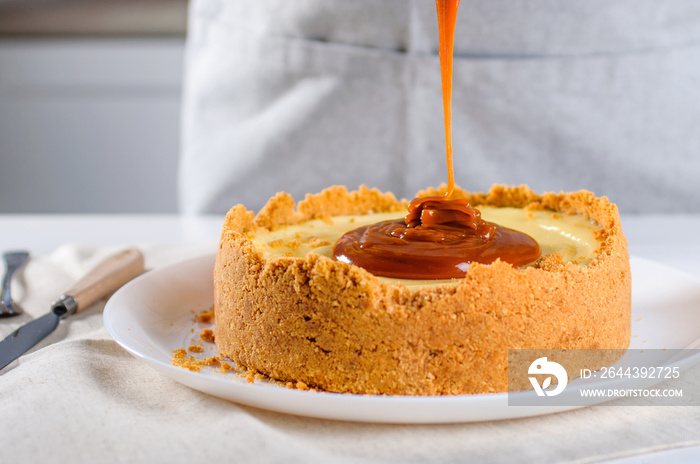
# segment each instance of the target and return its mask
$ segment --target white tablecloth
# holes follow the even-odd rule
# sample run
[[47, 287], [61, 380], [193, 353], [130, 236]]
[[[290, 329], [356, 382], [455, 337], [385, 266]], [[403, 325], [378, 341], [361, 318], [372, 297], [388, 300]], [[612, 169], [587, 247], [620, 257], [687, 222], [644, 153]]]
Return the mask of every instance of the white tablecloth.
[[[30, 352], [0, 371], [0, 462], [213, 462], [227, 460], [238, 462], [567, 462], [627, 461], [626, 457], [643, 455], [650, 462], [662, 462], [670, 458], [695, 462], [700, 456], [700, 407], [653, 407], [597, 406], [549, 416], [484, 423], [441, 425], [387, 425], [348, 423], [303, 418], [242, 406], [202, 394], [161, 375], [117, 345], [102, 326], [103, 302], [62, 322], [56, 330]], [[155, 268], [189, 257], [215, 251], [219, 219], [201, 221], [174, 217], [107, 217], [85, 218], [0, 216], [0, 243], [5, 250], [23, 245], [33, 253], [33, 259], [15, 279], [13, 289], [26, 314], [15, 318], [0, 320], [0, 338], [22, 324], [47, 312], [51, 301], [103, 258], [126, 245], [136, 244], [146, 255], [148, 268]], [[677, 216], [666, 218], [672, 229], [658, 228], [659, 217], [624, 217], [632, 254], [665, 262], [700, 277], [697, 267], [700, 248], [693, 235], [700, 225], [700, 216]], [[697, 368], [693, 382], [700, 382]]]

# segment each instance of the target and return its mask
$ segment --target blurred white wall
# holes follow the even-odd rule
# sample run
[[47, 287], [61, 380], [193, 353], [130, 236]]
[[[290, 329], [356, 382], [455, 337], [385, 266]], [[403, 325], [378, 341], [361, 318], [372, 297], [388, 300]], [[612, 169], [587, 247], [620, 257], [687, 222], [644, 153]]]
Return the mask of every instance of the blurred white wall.
[[179, 114], [184, 48], [184, 38], [162, 39], [153, 38], [107, 39], [74, 38], [70, 39], [0, 39], [0, 213], [64, 213], [119, 212], [144, 213], [177, 211], [176, 175], [179, 144]]

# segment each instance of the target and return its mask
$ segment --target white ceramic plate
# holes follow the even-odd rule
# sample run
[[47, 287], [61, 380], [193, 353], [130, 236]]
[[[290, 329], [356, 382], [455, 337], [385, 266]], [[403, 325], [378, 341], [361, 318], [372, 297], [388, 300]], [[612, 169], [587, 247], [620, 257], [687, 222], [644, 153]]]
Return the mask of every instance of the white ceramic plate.
[[[446, 423], [494, 420], [541, 415], [577, 408], [573, 406], [553, 407], [527, 407], [509, 406], [507, 393], [432, 397], [384, 396], [342, 394], [296, 390], [261, 381], [250, 383], [235, 373], [222, 374], [211, 367], [194, 372], [171, 365], [173, 350], [186, 347], [197, 341], [202, 326], [195, 322], [195, 315], [213, 305], [213, 281], [212, 272], [215, 258], [212, 254], [146, 273], [119, 290], [108, 302], [104, 311], [104, 322], [108, 331], [121, 346], [163, 374], [194, 389], [238, 403], [291, 414], [330, 419], [367, 422], [398, 423]], [[631, 262], [633, 278], [632, 349], [671, 348], [687, 348], [700, 339], [700, 280], [676, 270], [647, 260], [633, 258]], [[202, 343], [206, 350], [201, 356], [219, 355], [214, 344]]]

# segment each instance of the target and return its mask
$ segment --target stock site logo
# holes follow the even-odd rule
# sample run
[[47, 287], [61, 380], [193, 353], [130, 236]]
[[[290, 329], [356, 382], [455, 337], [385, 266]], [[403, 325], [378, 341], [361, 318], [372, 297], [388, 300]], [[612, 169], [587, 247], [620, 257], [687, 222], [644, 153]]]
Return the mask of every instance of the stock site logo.
[[[537, 377], [528, 377], [538, 396], [555, 396], [559, 394], [566, 388], [568, 381], [568, 376], [566, 370], [559, 364], [555, 362], [547, 360], [546, 356], [535, 360], [530, 366], [528, 370], [528, 374], [537, 374], [548, 375], [540, 386]], [[550, 391], [545, 391], [552, 383], [553, 376], [557, 381], [557, 387]]]

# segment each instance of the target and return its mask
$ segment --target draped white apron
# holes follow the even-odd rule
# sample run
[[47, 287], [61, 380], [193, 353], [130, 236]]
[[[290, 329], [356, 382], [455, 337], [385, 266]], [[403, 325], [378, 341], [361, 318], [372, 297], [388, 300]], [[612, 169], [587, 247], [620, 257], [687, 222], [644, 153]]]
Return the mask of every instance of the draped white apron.
[[[353, 188], [361, 184], [395, 192], [398, 197], [411, 197], [417, 190], [447, 182], [435, 0], [194, 0], [191, 4], [185, 81], [180, 189], [182, 210], [188, 213], [223, 212], [238, 202], [256, 210], [278, 190], [290, 191], [297, 199], [337, 183]], [[453, 103], [454, 164], [457, 184], [469, 190], [485, 190], [493, 183], [528, 184], [537, 191], [589, 189], [618, 203], [622, 211], [700, 211], [700, 2], [693, 0], [462, 0], [456, 29]]]

